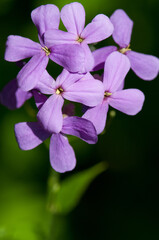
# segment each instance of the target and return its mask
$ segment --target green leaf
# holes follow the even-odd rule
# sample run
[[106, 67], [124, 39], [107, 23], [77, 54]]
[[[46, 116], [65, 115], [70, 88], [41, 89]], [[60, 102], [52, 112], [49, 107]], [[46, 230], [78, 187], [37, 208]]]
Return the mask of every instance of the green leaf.
[[49, 194], [48, 205], [49, 209], [52, 213], [56, 213], [67, 214], [77, 206], [81, 198], [89, 186], [90, 184], [94, 179], [94, 178], [104, 171], [108, 169], [108, 165], [106, 162], [102, 162], [88, 169], [81, 172], [75, 174], [69, 177], [64, 180], [59, 184], [58, 180], [56, 176], [52, 176], [52, 179], [50, 179], [50, 183], [49, 188], [50, 192]]

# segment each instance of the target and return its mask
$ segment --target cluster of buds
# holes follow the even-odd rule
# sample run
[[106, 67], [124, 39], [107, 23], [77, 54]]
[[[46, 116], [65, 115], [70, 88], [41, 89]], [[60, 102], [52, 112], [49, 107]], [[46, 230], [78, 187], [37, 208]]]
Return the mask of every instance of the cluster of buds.
[[[105, 128], [109, 105], [114, 108], [128, 115], [135, 115], [142, 109], [145, 97], [143, 93], [137, 89], [124, 89], [125, 78], [131, 67], [139, 78], [146, 80], [152, 80], [158, 75], [159, 67], [159, 59], [156, 57], [135, 52], [130, 49], [130, 41], [133, 23], [123, 10], [116, 10], [109, 19], [105, 14], [98, 14], [85, 28], [85, 11], [83, 7], [80, 3], [74, 2], [63, 7], [61, 11], [54, 4], [43, 5], [32, 11], [31, 16], [32, 20], [38, 31], [39, 43], [20, 36], [10, 35], [6, 43], [5, 60], [12, 62], [21, 62], [21, 69], [16, 78], [7, 84], [0, 93], [0, 97], [1, 103], [11, 109], [19, 108], [23, 105], [25, 101], [33, 97], [38, 111], [36, 122], [22, 122], [15, 125], [15, 134], [19, 147], [23, 150], [33, 149], [45, 140], [50, 137], [50, 161], [52, 168], [59, 172], [64, 172], [72, 170], [76, 164], [76, 159], [74, 151], [67, 138], [67, 135], [72, 135], [81, 139], [90, 144], [96, 144], [98, 136]], [[99, 42], [111, 36], [120, 47], [112, 46], [108, 46], [91, 51], [90, 44]], [[63, 67], [62, 73], [55, 79], [45, 70], [50, 60]], [[84, 110], [80, 117], [75, 115], [72, 103], [65, 105], [65, 99], [73, 102], [77, 102], [82, 104]], [[67, 31], [59, 30], [60, 19], [61, 19]], [[104, 68], [102, 76], [93, 73]], [[26, 64], [20, 61], [27, 58], [31, 58]]]

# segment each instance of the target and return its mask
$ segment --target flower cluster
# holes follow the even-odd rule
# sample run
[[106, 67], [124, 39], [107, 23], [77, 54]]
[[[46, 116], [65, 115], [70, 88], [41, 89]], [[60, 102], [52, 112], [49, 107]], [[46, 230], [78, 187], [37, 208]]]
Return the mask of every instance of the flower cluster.
[[[31, 16], [32, 20], [38, 31], [39, 44], [27, 38], [13, 35], [9, 36], [6, 43], [5, 60], [12, 62], [16, 62], [21, 65], [21, 69], [16, 77], [4, 87], [0, 94], [0, 99], [1, 103], [11, 109], [20, 108], [28, 98], [34, 97], [35, 103], [38, 110], [37, 117], [37, 122], [23, 122], [15, 125], [15, 135], [20, 148], [23, 150], [33, 149], [51, 136], [50, 145], [50, 161], [52, 168], [59, 172], [64, 172], [72, 170], [76, 164], [76, 160], [73, 148], [70, 145], [66, 135], [73, 135], [81, 139], [90, 144], [95, 144], [97, 141], [97, 135], [101, 133], [105, 128], [108, 109], [109, 105], [114, 108], [128, 115], [135, 115], [141, 110], [144, 102], [144, 95], [139, 89], [124, 89], [124, 80], [130, 68], [141, 78], [145, 80], [152, 80], [157, 76], [159, 69], [159, 61], [156, 57], [135, 52], [130, 49], [130, 39], [133, 25], [132, 21], [123, 10], [116, 10], [109, 19], [105, 14], [98, 14], [85, 28], [85, 11], [83, 7], [80, 3], [75, 2], [70, 4], [65, 5], [60, 12], [56, 5], [51, 4], [43, 5], [32, 11]], [[49, 60], [53, 61], [63, 67], [63, 71], [55, 80], [46, 70]], [[95, 43], [99, 42], [111, 36], [120, 47], [112, 46], [108, 46], [91, 51], [89, 45]], [[65, 105], [65, 99], [74, 102], [78, 102], [85, 106], [82, 117], [75, 116], [72, 103]], [[103, 76], [93, 75], [93, 72], [104, 68]], [[61, 19], [67, 31], [63, 31], [59, 30], [60, 19]], [[27, 58], [32, 58], [26, 63], [21, 61]]]

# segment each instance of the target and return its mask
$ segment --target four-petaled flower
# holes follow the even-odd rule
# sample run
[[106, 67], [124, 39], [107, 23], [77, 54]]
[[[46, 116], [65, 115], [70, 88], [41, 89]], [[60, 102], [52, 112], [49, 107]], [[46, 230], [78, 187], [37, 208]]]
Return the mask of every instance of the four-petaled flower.
[[94, 60], [94, 65], [93, 70], [96, 71], [104, 67], [104, 62], [105, 64], [106, 59], [109, 55], [111, 53], [114, 51], [118, 51], [123, 54], [127, 56], [131, 64], [131, 69], [135, 72], [137, 76], [144, 80], [153, 80], [158, 75], [159, 69], [159, 61], [157, 57], [145, 54], [138, 53], [131, 50], [130, 42], [133, 24], [133, 22], [127, 15], [123, 10], [119, 9], [114, 12], [110, 18], [110, 19], [114, 26], [114, 30], [112, 36], [115, 42], [119, 45], [119, 49], [115, 46], [110, 46], [101, 48], [93, 52]]
[[88, 44], [90, 44], [98, 42], [103, 40], [109, 37], [113, 32], [113, 25], [108, 17], [103, 14], [101, 14], [97, 15], [84, 29], [85, 23], [85, 12], [84, 8], [80, 3], [76, 2], [65, 5], [62, 9], [61, 12], [61, 19], [68, 32], [65, 32], [57, 29], [45, 31], [47, 32], [44, 35], [45, 43], [46, 41], [47, 46], [52, 46], [58, 44], [63, 44], [67, 47], [67, 44], [77, 45], [81, 45], [86, 55], [84, 67], [81, 72], [87, 72], [91, 70], [93, 66], [94, 62], [92, 54], [88, 46]]
[[44, 104], [38, 113], [37, 116], [39, 120], [43, 125], [45, 129], [57, 133], [61, 131], [63, 119], [62, 114], [62, 107], [64, 103], [64, 99], [84, 104], [88, 106], [95, 106], [101, 102], [104, 93], [103, 88], [101, 81], [94, 79], [90, 73], [84, 75], [80, 74], [73, 74], [64, 69], [55, 81], [48, 73], [44, 73], [41, 79], [36, 87], [41, 93], [46, 94], [51, 94], [51, 95]]
[[124, 80], [130, 68], [130, 63], [128, 59], [125, 55], [121, 54], [118, 52], [112, 52], [108, 57], [105, 63], [104, 70], [103, 82], [103, 86], [104, 92], [103, 99], [100, 104], [93, 108], [88, 109], [83, 116], [85, 118], [91, 121], [94, 125], [97, 131], [97, 134], [100, 134], [104, 129], [106, 123], [106, 119], [109, 105], [118, 110], [129, 115], [134, 115], [138, 113], [142, 108], [144, 100], [144, 95], [140, 90], [136, 89], [129, 89], [123, 90]]
[[28, 91], [34, 88], [39, 79], [46, 68], [49, 60], [49, 58], [53, 61], [62, 66], [66, 69], [72, 72], [78, 72], [82, 70], [85, 56], [84, 52], [80, 46], [74, 45], [56, 45], [48, 47], [44, 40], [44, 34], [46, 30], [52, 29], [56, 29], [59, 27], [60, 19], [60, 14], [59, 10], [56, 6], [52, 4], [44, 5], [39, 7], [32, 11], [31, 16], [33, 22], [38, 29], [38, 33], [40, 44], [29, 39], [20, 36], [10, 35], [8, 38], [6, 43], [5, 60], [13, 62], [16, 62], [26, 58], [31, 58], [29, 62], [22, 68], [17, 76], [18, 84], [21, 89], [25, 91]]
[[[69, 143], [67, 137], [64, 135], [72, 135], [77, 137], [90, 144], [95, 144], [97, 141], [97, 136], [95, 128], [91, 122], [85, 119], [79, 117], [73, 116], [64, 116], [62, 127], [59, 133], [51, 131], [47, 131], [40, 122], [25, 122], [19, 123], [15, 125], [15, 135], [20, 148], [23, 150], [29, 150], [34, 148], [39, 145], [44, 141], [51, 136], [50, 145], [50, 162], [52, 167], [58, 172], [62, 173], [67, 171], [71, 171], [75, 167], [76, 163], [76, 159], [75, 154], [73, 149]], [[45, 97], [35, 93], [35, 98], [41, 103], [37, 105], [40, 109], [46, 100]]]

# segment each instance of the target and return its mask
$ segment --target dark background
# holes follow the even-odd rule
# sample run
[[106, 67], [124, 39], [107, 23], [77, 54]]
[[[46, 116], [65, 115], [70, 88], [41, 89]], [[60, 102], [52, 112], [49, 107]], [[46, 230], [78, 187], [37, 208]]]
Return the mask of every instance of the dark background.
[[[118, 112], [104, 134], [99, 136], [98, 142], [95, 146], [89, 145], [78, 140], [72, 143], [76, 153], [77, 163], [74, 173], [87, 168], [101, 161], [108, 161], [109, 169], [94, 180], [81, 200], [79, 205], [67, 216], [57, 221], [61, 234], [61, 240], [83, 239], [134, 240], [159, 240], [159, 164], [158, 141], [159, 130], [158, 123], [159, 114], [158, 109], [158, 100], [159, 78], [149, 82], [142, 81], [131, 70], [126, 77], [126, 88], [138, 88], [144, 92], [146, 98], [143, 109], [138, 115], [131, 117]], [[48, 226], [46, 208], [47, 180], [49, 173], [49, 152], [44, 144], [31, 151], [23, 152], [18, 147], [14, 135], [14, 124], [23, 121], [32, 121], [33, 117], [31, 114], [30, 105], [26, 104], [20, 109], [11, 111], [0, 105], [1, 118], [0, 123], [0, 239], [19, 240], [46, 239], [44, 233]], [[132, 1], [120, 0], [79, 1], [84, 5], [86, 12], [86, 24], [96, 15], [100, 13], [110, 16], [115, 10], [120, 8], [124, 9], [134, 22], [131, 46], [133, 50], [143, 53], [159, 56], [159, 36], [158, 25], [159, 19], [158, 14], [159, 4], [158, 0], [136, 0]], [[30, 0], [26, 1], [12, 0], [0, 0], [0, 24], [1, 28], [0, 41], [0, 90], [8, 82], [16, 76], [19, 70], [14, 63], [4, 61], [5, 42], [9, 34], [20, 35], [37, 41], [37, 31], [30, 17], [31, 11], [42, 4], [53, 3], [61, 9], [65, 4], [72, 1], [44, 1]], [[61, 68], [56, 68], [56, 64], [50, 63], [48, 69], [54, 78], [60, 73]], [[109, 38], [96, 46], [114, 45], [113, 40]], [[63, 179], [73, 173], [68, 173], [62, 175]]]

